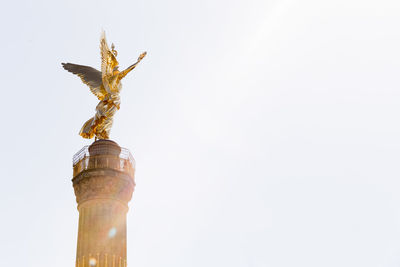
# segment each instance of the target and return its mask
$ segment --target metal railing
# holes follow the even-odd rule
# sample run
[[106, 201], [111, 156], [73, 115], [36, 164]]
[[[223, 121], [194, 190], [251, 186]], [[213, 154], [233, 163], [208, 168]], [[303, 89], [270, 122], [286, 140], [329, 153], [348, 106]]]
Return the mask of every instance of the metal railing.
[[[87, 145], [86, 145], [76, 153], [75, 154], [73, 157], [73, 166], [79, 162], [81, 160], [86, 157], [90, 156], [88, 148], [90, 147]], [[121, 159], [125, 159], [130, 161], [133, 166], [135, 162], [133, 157], [129, 150], [125, 148], [121, 148], [121, 151], [119, 156]]]
[[89, 146], [85, 146], [76, 153], [73, 157], [73, 175], [75, 176], [81, 172], [85, 170], [99, 168], [109, 168], [124, 172], [130, 175], [134, 175], [135, 162], [133, 157], [129, 150], [125, 148], [121, 148], [121, 152], [117, 155], [112, 155], [105, 153], [97, 153], [100, 151], [97, 151], [96, 155], [90, 155], [89, 150]]

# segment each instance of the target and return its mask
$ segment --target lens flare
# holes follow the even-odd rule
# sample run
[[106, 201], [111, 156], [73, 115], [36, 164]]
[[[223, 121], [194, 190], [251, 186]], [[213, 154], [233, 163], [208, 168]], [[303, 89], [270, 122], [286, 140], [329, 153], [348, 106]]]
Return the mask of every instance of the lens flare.
[[89, 265], [92, 266], [96, 266], [97, 261], [96, 260], [95, 258], [90, 258], [89, 261]]
[[115, 227], [112, 227], [109, 231], [108, 235], [110, 239], [111, 238], [112, 238], [116, 235], [117, 231]]

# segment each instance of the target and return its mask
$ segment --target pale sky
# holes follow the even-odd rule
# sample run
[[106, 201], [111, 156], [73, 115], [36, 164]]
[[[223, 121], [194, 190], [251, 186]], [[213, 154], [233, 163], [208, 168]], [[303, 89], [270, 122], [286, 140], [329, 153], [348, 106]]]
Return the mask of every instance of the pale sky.
[[72, 186], [72, 155], [92, 141], [82, 139], [78, 134], [81, 125], [94, 114], [97, 99], [79, 79], [62, 69], [61, 61], [100, 67], [99, 40], [102, 29], [106, 31], [108, 41], [115, 43], [121, 68], [127, 67], [145, 50], [148, 54], [138, 67], [124, 79], [120, 110], [116, 115], [110, 138], [131, 151], [136, 160], [136, 188], [128, 216], [128, 265], [139, 267], [293, 267], [355, 267], [392, 267], [400, 265], [400, 80], [400, 1], [339, 0], [333, 1], [301, 0], [194, 1], [190, 0], [102, 1], [8, 1], [2, 4], [0, 20], [2, 60], [2, 154], [1, 219], [0, 266], [67, 267], [75, 266], [78, 213]]

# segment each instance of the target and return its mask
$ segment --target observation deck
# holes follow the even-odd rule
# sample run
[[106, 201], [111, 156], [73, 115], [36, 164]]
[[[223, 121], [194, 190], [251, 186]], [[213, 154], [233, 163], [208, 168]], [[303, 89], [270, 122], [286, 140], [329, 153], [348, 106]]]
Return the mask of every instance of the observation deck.
[[73, 157], [73, 178], [84, 171], [88, 171], [94, 169], [110, 169], [114, 170], [119, 171], [128, 175], [134, 180], [135, 165], [135, 161], [132, 155], [128, 149], [119, 147], [118, 144], [113, 141], [109, 140], [96, 140], [92, 145], [84, 147], [76, 153]]

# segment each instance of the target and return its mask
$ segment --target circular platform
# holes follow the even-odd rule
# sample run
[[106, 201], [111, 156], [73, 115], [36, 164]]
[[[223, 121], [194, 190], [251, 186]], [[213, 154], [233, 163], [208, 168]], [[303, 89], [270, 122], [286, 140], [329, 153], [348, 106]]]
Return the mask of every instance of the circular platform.
[[88, 147], [90, 157], [91, 156], [100, 155], [114, 155], [119, 156], [121, 152], [121, 147], [115, 142], [111, 140], [105, 139], [101, 139], [96, 141]]

